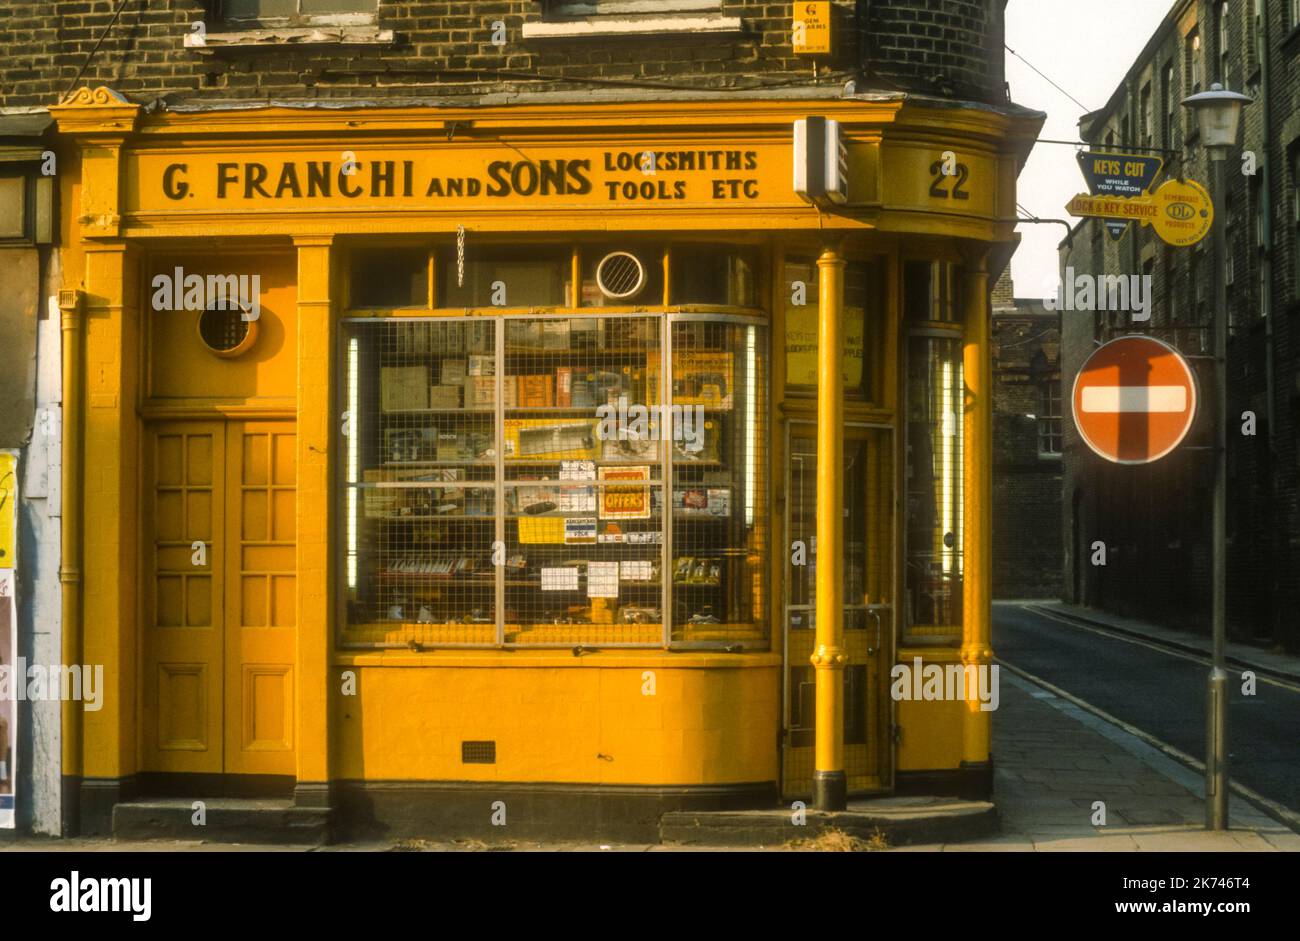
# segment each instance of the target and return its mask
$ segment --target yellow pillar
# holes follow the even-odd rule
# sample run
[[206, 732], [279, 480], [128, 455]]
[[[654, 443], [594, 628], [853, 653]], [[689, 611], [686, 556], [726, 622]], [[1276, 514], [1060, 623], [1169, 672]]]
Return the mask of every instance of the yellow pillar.
[[816, 646], [811, 658], [816, 674], [816, 707], [814, 805], [819, 810], [842, 810], [846, 804], [846, 778], [844, 768], [844, 669], [846, 661], [843, 630], [843, 480], [844, 386], [843, 291], [845, 262], [838, 248], [827, 246], [819, 258], [817, 490], [816, 609]]
[[991, 638], [992, 472], [992, 377], [990, 340], [991, 316], [986, 255], [982, 254], [968, 263], [962, 280], [964, 327], [964, 377], [966, 400], [963, 434], [964, 441], [963, 540], [963, 636], [960, 656], [968, 677], [963, 727], [963, 767], [971, 769], [987, 767], [990, 755], [991, 714], [981, 709], [977, 685], [970, 682], [976, 671], [988, 668], [992, 660]]
[[[73, 159], [74, 173], [60, 174], [60, 188], [70, 219], [65, 225], [64, 282], [72, 287], [60, 291], [63, 342], [62, 551], [60, 571], [62, 594], [62, 655], [67, 665], [103, 666], [102, 708], [85, 712], [81, 703], [64, 702], [62, 716], [63, 833], [107, 833], [108, 809], [123, 797], [136, 770], [137, 749], [135, 711], [137, 637], [139, 422], [139, 290], [136, 252], [119, 238], [123, 189], [122, 150], [137, 124], [140, 106], [103, 87], [80, 89], [49, 109], [62, 139], [76, 142], [77, 154], [63, 151], [59, 160]], [[90, 820], [81, 819], [82, 805], [90, 809]]]
[[330, 485], [332, 444], [337, 440], [330, 415], [335, 386], [332, 381], [331, 358], [335, 338], [331, 278], [332, 235], [294, 238], [297, 249], [298, 376], [297, 385], [297, 578], [298, 606], [297, 669], [298, 678], [296, 804], [307, 806], [330, 806], [329, 718], [332, 699], [329, 666], [334, 620], [333, 587], [329, 550], [334, 495]]
[[140, 441], [138, 419], [140, 326], [138, 253], [130, 244], [116, 238], [84, 241], [84, 340], [81, 467], [69, 471], [81, 474], [80, 510], [83, 522], [79, 530], [81, 571], [80, 624], [67, 627], [80, 642], [78, 664], [103, 667], [102, 708], [84, 712], [81, 718], [81, 804], [91, 816], [78, 822], [82, 835], [104, 834], [110, 820], [104, 810], [129, 793], [129, 780], [137, 771], [136, 679], [139, 642], [138, 594]]

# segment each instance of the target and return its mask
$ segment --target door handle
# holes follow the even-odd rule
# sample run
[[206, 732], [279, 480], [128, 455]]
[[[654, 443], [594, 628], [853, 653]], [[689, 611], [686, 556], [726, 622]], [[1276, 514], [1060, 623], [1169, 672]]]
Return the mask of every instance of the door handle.
[[868, 648], [867, 652], [869, 656], [875, 653], [880, 645], [881, 637], [881, 619], [878, 611], [869, 608], [867, 613], [874, 619], [875, 627], [875, 635], [874, 646]]

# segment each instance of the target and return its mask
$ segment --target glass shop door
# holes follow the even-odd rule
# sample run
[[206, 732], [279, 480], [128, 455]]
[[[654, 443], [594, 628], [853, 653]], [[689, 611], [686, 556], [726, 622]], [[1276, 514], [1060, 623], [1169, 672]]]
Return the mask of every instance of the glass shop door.
[[[884, 789], [889, 711], [887, 697], [888, 660], [894, 621], [893, 599], [894, 491], [891, 429], [849, 425], [844, 446], [845, 516], [845, 646], [849, 657], [845, 670], [845, 766], [849, 794]], [[815, 671], [809, 660], [815, 648], [817, 475], [816, 426], [810, 423], [793, 423], [787, 441], [786, 530], [788, 534], [784, 629], [784, 661], [783, 795], [791, 799], [808, 797], [812, 792], [815, 728]]]

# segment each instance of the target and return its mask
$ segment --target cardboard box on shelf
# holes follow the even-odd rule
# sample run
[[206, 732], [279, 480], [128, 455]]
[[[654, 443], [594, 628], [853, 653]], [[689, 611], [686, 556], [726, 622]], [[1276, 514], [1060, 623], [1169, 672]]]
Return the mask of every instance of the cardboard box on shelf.
[[[734, 355], [727, 351], [699, 351], [686, 349], [673, 351], [673, 382], [671, 402], [675, 404], [697, 404], [724, 410], [732, 409], [734, 398]], [[659, 387], [659, 357], [650, 356], [647, 363], [647, 386], [653, 389]]]
[[598, 442], [596, 436], [597, 419], [506, 419], [504, 427], [504, 457], [511, 460], [596, 460]]
[[573, 368], [565, 366], [556, 368], [555, 387], [555, 406], [566, 408], [572, 407]]
[[579, 369], [572, 377], [572, 390], [570, 398], [570, 406], [574, 408], [593, 408], [597, 405], [591, 374]]
[[384, 433], [384, 462], [395, 464], [429, 461], [436, 459], [438, 432], [434, 427], [417, 428], [386, 429]]
[[437, 434], [436, 456], [438, 461], [468, 462], [485, 459], [493, 449], [491, 435], [478, 432], [460, 431], [450, 431]]
[[[492, 408], [495, 404], [495, 392], [496, 376], [467, 376], [464, 382], [464, 408]], [[509, 408], [517, 407], [517, 389], [516, 376], [502, 376], [504, 407]]]
[[540, 375], [525, 375], [517, 377], [518, 387], [518, 408], [532, 408], [551, 407], [555, 405], [555, 377], [548, 374]]
[[543, 346], [543, 335], [542, 322], [538, 320], [523, 320], [513, 319], [506, 321], [506, 345], [508, 350], [516, 352], [523, 351], [541, 350]]
[[623, 351], [644, 349], [650, 341], [652, 328], [656, 322], [643, 316], [635, 317], [609, 317], [599, 320], [603, 333], [602, 349]]
[[[599, 340], [599, 319], [592, 317], [577, 317], [570, 320], [570, 348], [576, 350], [583, 350], [597, 347]], [[596, 298], [599, 299], [599, 292], [597, 288]], [[590, 282], [594, 288], [594, 282]]]
[[[366, 486], [361, 489], [363, 512], [366, 518], [383, 518], [395, 512], [401, 493], [397, 488]], [[363, 484], [375, 484], [389, 480], [389, 475], [382, 469], [363, 470], [362, 479]]]
[[495, 356], [488, 354], [474, 354], [469, 356], [467, 366], [467, 376], [494, 376], [496, 372], [495, 365]]
[[431, 325], [432, 329], [428, 347], [428, 351], [443, 355], [457, 355], [465, 352], [465, 323], [458, 321], [454, 322], [439, 322]]
[[466, 360], [460, 359], [448, 359], [441, 362], [439, 383], [445, 385], [461, 385], [468, 374]]
[[566, 319], [559, 320], [547, 320], [542, 322], [542, 349], [555, 351], [570, 349], [570, 321]]
[[428, 368], [424, 366], [381, 367], [381, 409], [385, 412], [424, 409], [428, 409], [429, 381]]
[[471, 320], [465, 324], [467, 353], [491, 353], [494, 348], [494, 323], [489, 320]]
[[429, 408], [434, 409], [446, 409], [451, 410], [461, 408], [461, 398], [462, 388], [460, 384], [452, 385], [439, 384], [430, 387]]

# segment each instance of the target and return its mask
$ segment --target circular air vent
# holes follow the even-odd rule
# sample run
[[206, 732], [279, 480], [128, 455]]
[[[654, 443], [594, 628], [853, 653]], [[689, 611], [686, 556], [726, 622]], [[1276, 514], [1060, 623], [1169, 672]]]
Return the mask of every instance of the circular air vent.
[[237, 305], [210, 305], [198, 316], [197, 327], [201, 342], [215, 355], [225, 358], [232, 358], [243, 354], [254, 344], [257, 334], [257, 320], [244, 320], [246, 310]]
[[646, 282], [646, 271], [640, 260], [630, 252], [616, 251], [608, 254], [597, 264], [596, 270], [597, 284], [603, 294], [609, 298], [619, 300], [632, 298], [642, 290]]

